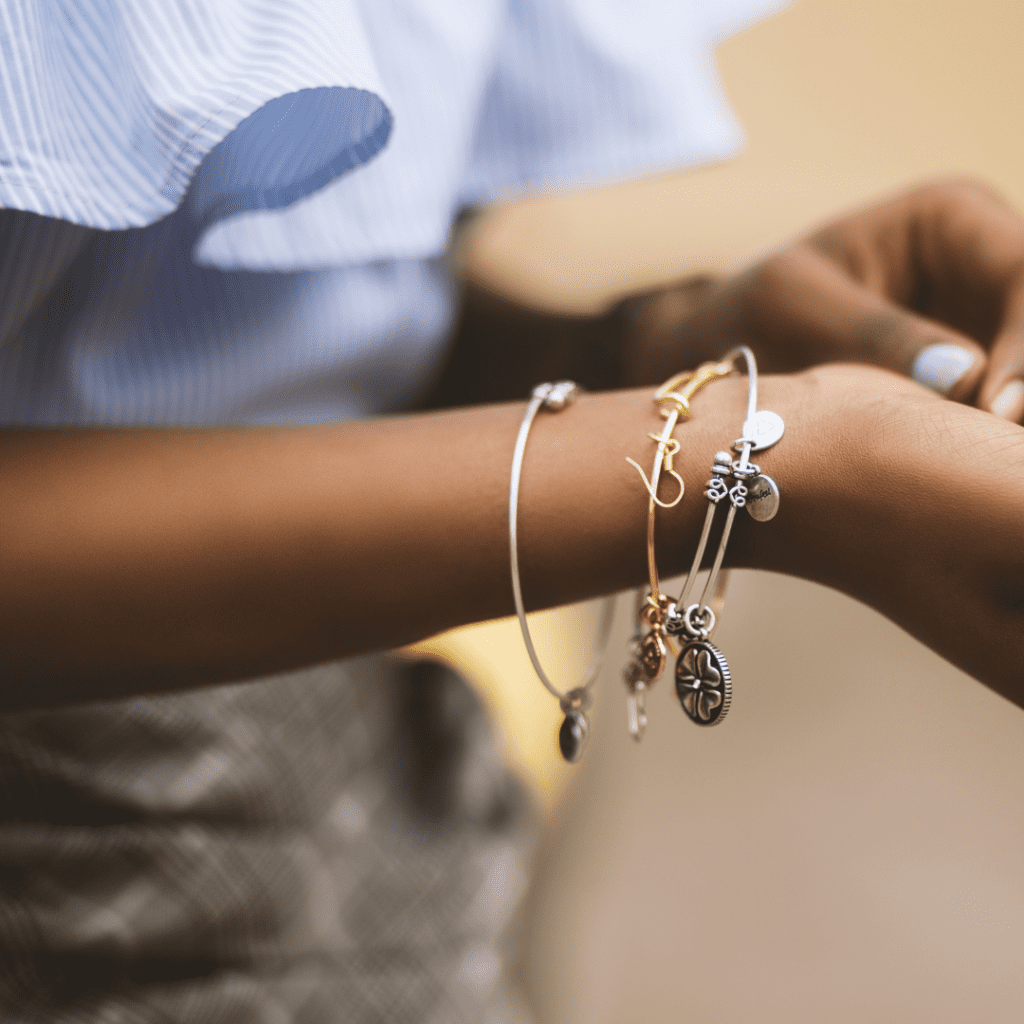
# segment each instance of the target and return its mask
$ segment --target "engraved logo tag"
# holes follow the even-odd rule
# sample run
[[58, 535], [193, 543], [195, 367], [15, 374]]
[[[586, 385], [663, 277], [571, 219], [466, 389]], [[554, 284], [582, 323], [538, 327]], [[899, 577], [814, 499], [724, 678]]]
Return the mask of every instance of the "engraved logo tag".
[[758, 452], [769, 448], [778, 442], [783, 436], [785, 427], [783, 419], [777, 414], [769, 410], [760, 410], [749, 420], [744, 424], [743, 431], [744, 438], [753, 441], [752, 452]]
[[773, 479], [765, 474], [761, 474], [750, 481], [746, 498], [746, 510], [755, 520], [763, 522], [772, 519], [778, 511], [780, 496], [779, 488]]

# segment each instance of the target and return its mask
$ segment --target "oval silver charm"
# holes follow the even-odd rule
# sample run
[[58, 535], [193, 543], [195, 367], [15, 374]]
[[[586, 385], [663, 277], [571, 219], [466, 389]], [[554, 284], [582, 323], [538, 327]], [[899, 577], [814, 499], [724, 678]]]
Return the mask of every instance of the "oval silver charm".
[[765, 474], [761, 474], [749, 482], [745, 508], [754, 520], [764, 522], [770, 520], [775, 516], [778, 510], [780, 498], [780, 492], [778, 486], [773, 479]]
[[743, 438], [752, 441], [752, 452], [758, 452], [774, 446], [782, 437], [786, 426], [781, 416], [769, 410], [758, 410], [751, 419], [745, 422], [743, 428]]
[[720, 650], [707, 640], [695, 640], [683, 648], [676, 665], [675, 682], [677, 695], [684, 710], [694, 723], [703, 726], [716, 725], [725, 718], [731, 703], [731, 676], [726, 660]]

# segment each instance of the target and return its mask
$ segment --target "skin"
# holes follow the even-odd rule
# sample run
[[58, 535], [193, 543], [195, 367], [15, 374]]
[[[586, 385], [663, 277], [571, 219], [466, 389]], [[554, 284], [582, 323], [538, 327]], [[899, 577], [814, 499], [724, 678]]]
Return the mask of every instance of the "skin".
[[[455, 409], [469, 398], [521, 398], [537, 379], [571, 376], [597, 385], [654, 381], [745, 339], [782, 365], [838, 358], [843, 331], [863, 340], [849, 305], [875, 309], [886, 288], [856, 262], [845, 267], [834, 253], [865, 247], [892, 280], [935, 274], [913, 250], [888, 244], [893, 236], [921, 237], [906, 221], [929, 216], [919, 198], [847, 218], [732, 281], [688, 290], [685, 316], [671, 288], [675, 320], [663, 316], [666, 294], [646, 296], [591, 321], [554, 320], [469, 291], [451, 360], [424, 403], [442, 410], [337, 426], [179, 430], [10, 430], [0, 433], [0, 639], [6, 662], [0, 708], [13, 709], [216, 684], [416, 640], [451, 626], [512, 613], [507, 560], [507, 472], [523, 402]], [[1024, 654], [1018, 509], [1024, 506], [1024, 429], [985, 413], [940, 399], [903, 378], [875, 368], [836, 365], [761, 380], [762, 405], [785, 417], [787, 438], [760, 460], [783, 488], [781, 513], [768, 525], [740, 519], [729, 549], [731, 564], [792, 573], [838, 588], [878, 608], [928, 645], [1020, 705]], [[521, 568], [528, 607], [550, 606], [643, 582], [645, 498], [627, 456], [649, 465], [658, 417], [647, 388], [587, 395], [569, 413], [539, 416], [531, 439], [521, 497]], [[997, 304], [1001, 328], [978, 332], [981, 395], [1015, 328], [1001, 329], [1019, 300], [1019, 278], [978, 270], [993, 225], [966, 203], [977, 244], [956, 256], [966, 270], [945, 282], [945, 310]], [[738, 378], [711, 384], [694, 402], [694, 419], [680, 429], [682, 470], [690, 496], [700, 495], [714, 454], [737, 434], [745, 403], [745, 382]], [[658, 520], [663, 572], [681, 571], [696, 542], [705, 505], [692, 497]], [[806, 252], [825, 252], [838, 275], [791, 276]]]

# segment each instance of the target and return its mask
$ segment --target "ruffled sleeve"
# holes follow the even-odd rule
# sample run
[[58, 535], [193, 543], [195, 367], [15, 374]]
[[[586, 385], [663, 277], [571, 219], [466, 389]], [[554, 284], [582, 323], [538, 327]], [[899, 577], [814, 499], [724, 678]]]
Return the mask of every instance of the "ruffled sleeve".
[[744, 133], [726, 97], [715, 63], [714, 47], [730, 35], [787, 6], [785, 0], [512, 0], [481, 111], [462, 201], [473, 206], [522, 189], [548, 189], [609, 182], [720, 160], [736, 155], [743, 147]]
[[189, 197], [193, 213], [203, 224], [243, 210], [279, 209], [375, 155], [388, 139], [393, 119], [353, 0], [261, 0], [78, 0], [73, 4], [55, 4], [42, 0], [11, 0], [0, 27], [0, 207], [23, 210], [93, 228], [120, 229], [147, 226], [174, 210], [183, 200], [201, 163]]
[[431, 259], [447, 246], [453, 214], [463, 205], [481, 205], [522, 190], [574, 187], [644, 175], [730, 157], [741, 149], [745, 137], [721, 86], [713, 49], [724, 38], [785, 6], [787, 0], [476, 0], [462, 4], [444, 0], [358, 0], [372, 49], [394, 105], [396, 126], [386, 152], [370, 165], [286, 209], [256, 208], [208, 224], [192, 253], [198, 264], [223, 268], [286, 271], [362, 264], [387, 259]]

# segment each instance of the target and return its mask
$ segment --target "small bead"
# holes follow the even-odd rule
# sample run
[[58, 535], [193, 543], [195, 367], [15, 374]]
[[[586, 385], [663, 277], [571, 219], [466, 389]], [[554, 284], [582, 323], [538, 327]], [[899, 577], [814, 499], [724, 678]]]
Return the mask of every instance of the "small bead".
[[684, 622], [682, 614], [673, 602], [669, 607], [666, 617], [665, 628], [667, 633], [673, 636], [680, 635], [684, 630]]
[[552, 386], [544, 402], [545, 408], [551, 411], [560, 411], [573, 402], [578, 394], [578, 387], [573, 381], [560, 381]]
[[560, 707], [564, 714], [570, 714], [577, 711], [582, 711], [589, 707], [591, 700], [591, 695], [586, 687], [577, 687], [564, 695], [560, 700]]

